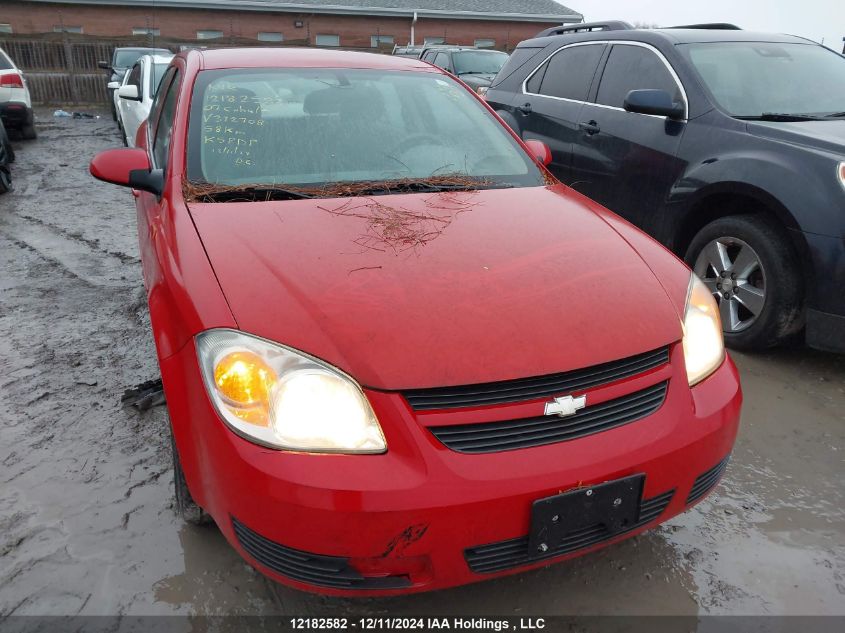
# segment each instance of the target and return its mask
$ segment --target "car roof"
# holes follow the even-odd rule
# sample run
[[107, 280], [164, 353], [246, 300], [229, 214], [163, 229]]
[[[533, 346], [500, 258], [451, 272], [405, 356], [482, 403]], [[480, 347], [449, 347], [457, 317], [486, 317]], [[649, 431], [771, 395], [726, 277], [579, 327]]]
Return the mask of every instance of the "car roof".
[[294, 47], [280, 48], [265, 48], [249, 47], [241, 48], [190, 50], [179, 54], [188, 58], [199, 56], [201, 60], [200, 69], [205, 70], [236, 68], [296, 68], [300, 67], [313, 68], [351, 68], [381, 70], [418, 70], [432, 72], [431, 66], [416, 59], [397, 56], [371, 53]]
[[473, 47], [457, 47], [451, 50], [454, 52], [474, 52], [489, 53], [508, 54], [498, 50], [489, 48], [481, 49]]
[[118, 51], [141, 51], [146, 52], [150, 51], [161, 52], [166, 51], [170, 52], [169, 49], [163, 48], [141, 47], [117, 47], [113, 50]]
[[607, 30], [555, 35], [527, 40], [519, 45], [532, 47], [545, 46], [556, 41], [576, 42], [600, 40], [605, 41], [627, 41], [632, 40], [655, 44], [662, 43], [679, 44], [723, 42], [761, 42], [814, 44], [816, 43], [801, 37], [791, 35], [727, 29], [660, 28], [662, 29], [641, 29]]

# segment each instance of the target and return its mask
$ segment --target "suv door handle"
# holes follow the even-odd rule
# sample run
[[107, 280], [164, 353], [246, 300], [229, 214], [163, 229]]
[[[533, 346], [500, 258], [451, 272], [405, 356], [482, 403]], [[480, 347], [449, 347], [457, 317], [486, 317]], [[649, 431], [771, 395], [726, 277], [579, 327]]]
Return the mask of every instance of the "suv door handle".
[[591, 136], [600, 132], [600, 127], [595, 120], [589, 120], [591, 121], [579, 123], [579, 127]]
[[519, 111], [524, 115], [528, 115], [532, 113], [532, 107], [530, 103], [525, 103], [525, 104], [516, 108]]

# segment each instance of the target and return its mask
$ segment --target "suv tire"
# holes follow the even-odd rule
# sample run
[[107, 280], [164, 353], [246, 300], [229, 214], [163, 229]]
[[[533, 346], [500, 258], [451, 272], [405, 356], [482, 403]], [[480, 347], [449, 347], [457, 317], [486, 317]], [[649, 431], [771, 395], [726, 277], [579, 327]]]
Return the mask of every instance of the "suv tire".
[[799, 263], [784, 231], [763, 216], [751, 214], [723, 217], [704, 226], [694, 237], [685, 255], [685, 261], [714, 293], [720, 308], [726, 345], [739, 350], [761, 350], [775, 346], [803, 327], [803, 286]]
[[34, 123], [31, 123], [26, 125], [22, 126], [20, 132], [23, 139], [28, 140], [34, 140], [37, 138], [37, 134]]
[[10, 164], [15, 162], [15, 153], [8, 135], [4, 126], [0, 125], [0, 143], [5, 151], [6, 158], [6, 162]]
[[0, 194], [6, 193], [12, 190], [12, 186], [11, 173], [8, 166], [4, 165], [0, 167]]

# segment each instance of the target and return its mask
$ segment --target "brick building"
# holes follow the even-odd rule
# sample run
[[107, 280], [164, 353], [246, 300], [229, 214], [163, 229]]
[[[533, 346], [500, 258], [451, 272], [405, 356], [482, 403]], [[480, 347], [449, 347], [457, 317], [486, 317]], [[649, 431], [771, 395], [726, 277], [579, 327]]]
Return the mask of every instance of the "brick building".
[[290, 2], [283, 0], [2, 0], [0, 8], [0, 33], [25, 34], [64, 32], [106, 37], [154, 35], [166, 40], [255, 40], [273, 43], [286, 42], [322, 46], [372, 48], [411, 43], [446, 43], [511, 49], [519, 42], [550, 26], [583, 21], [581, 15], [553, 0], [300, 0]]

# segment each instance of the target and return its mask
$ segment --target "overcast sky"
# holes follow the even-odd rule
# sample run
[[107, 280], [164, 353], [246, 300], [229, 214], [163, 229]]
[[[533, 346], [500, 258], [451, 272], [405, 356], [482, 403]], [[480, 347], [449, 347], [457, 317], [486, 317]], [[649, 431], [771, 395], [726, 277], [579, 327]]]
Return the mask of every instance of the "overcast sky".
[[845, 0], [771, 0], [767, 1], [759, 0], [558, 0], [563, 4], [585, 16], [586, 22], [613, 19], [667, 26], [705, 22], [727, 22], [735, 24], [744, 29], [785, 33], [803, 36], [820, 42], [824, 38], [824, 44], [841, 53], [845, 34]]

